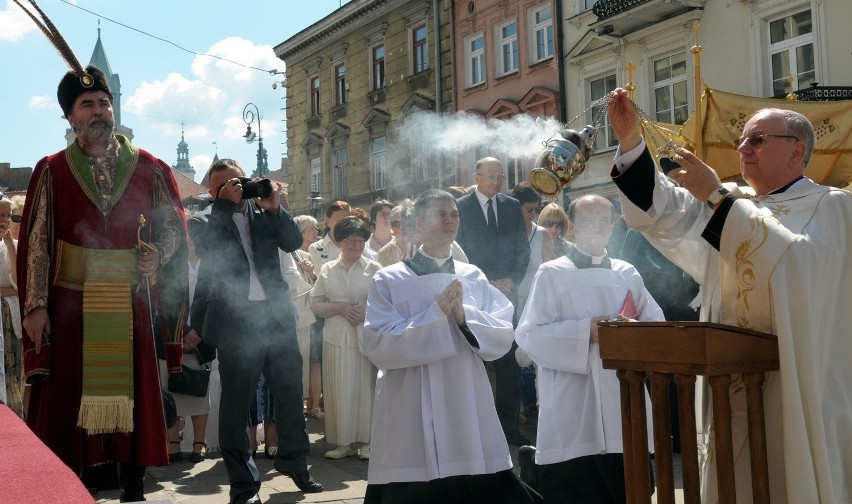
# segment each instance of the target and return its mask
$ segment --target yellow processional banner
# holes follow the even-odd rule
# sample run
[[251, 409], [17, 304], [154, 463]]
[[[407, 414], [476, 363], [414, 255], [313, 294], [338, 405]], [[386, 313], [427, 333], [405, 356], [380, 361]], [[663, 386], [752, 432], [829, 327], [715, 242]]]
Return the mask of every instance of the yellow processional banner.
[[[764, 108], [779, 108], [793, 110], [806, 115], [813, 125], [816, 135], [815, 150], [806, 170], [805, 174], [816, 182], [837, 187], [847, 187], [852, 181], [852, 100], [840, 101], [795, 101], [753, 97], [724, 92], [705, 87], [701, 102], [702, 137], [700, 144], [696, 141], [695, 115], [691, 116], [683, 126], [652, 122], [645, 126], [645, 136], [659, 157], [662, 146], [668, 141], [678, 145], [689, 145], [708, 164], [714, 168], [723, 180], [735, 179], [740, 175], [739, 158], [732, 141], [742, 136], [743, 128], [748, 119], [758, 110]], [[665, 133], [674, 133], [673, 137]]]

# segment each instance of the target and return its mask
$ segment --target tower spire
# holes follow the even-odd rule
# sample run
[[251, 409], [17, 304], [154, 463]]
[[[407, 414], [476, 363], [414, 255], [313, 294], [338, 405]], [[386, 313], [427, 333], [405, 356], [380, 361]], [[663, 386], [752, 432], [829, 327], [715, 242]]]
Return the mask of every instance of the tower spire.
[[184, 123], [182, 120], [181, 125], [181, 140], [178, 145], [177, 150], [177, 161], [173, 168], [177, 171], [185, 174], [194, 179], [195, 171], [189, 162], [189, 152], [188, 145], [185, 141], [185, 136]]

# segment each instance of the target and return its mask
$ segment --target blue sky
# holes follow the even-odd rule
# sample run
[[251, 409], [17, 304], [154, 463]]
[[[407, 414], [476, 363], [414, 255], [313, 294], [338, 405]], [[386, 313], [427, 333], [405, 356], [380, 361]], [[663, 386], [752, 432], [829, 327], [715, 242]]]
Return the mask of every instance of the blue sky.
[[[214, 54], [249, 66], [284, 71], [284, 63], [276, 58], [271, 48], [339, 8], [342, 0], [312, 0], [308, 2], [256, 0], [229, 1], [215, 0], [140, 1], [118, 0], [37, 0], [40, 7], [59, 29], [83, 65], [87, 65], [97, 40], [99, 18], [102, 39], [112, 70], [120, 76], [122, 89], [122, 123], [134, 130], [134, 143], [170, 164], [175, 164], [183, 121], [190, 159], [199, 182], [217, 149], [220, 157], [233, 157], [250, 170], [254, 168], [257, 144], [248, 144], [241, 138], [247, 128], [241, 114], [246, 103], [255, 102], [260, 112], [264, 145], [268, 151], [270, 170], [278, 169], [287, 145], [284, 145], [283, 87], [271, 88], [282, 76], [249, 69], [212, 58], [194, 55], [103, 18], [107, 18], [152, 34], [195, 52]], [[65, 147], [64, 133], [68, 125], [56, 101], [56, 86], [68, 67], [32, 21], [10, 0], [0, 0], [0, 61], [4, 65], [0, 82], [0, 110], [3, 120], [0, 162], [9, 162], [13, 167], [34, 166], [40, 158]]]

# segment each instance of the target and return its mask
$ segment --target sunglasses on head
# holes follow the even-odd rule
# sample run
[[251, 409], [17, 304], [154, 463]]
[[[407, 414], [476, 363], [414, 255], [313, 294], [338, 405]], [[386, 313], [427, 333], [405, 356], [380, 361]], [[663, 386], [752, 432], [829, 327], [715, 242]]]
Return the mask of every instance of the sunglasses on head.
[[761, 131], [757, 131], [748, 136], [739, 137], [732, 142], [735, 149], [740, 147], [744, 142], [748, 142], [753, 147], [757, 147], [761, 145], [770, 138], [783, 138], [792, 139], [799, 141], [798, 137], [792, 135], [768, 134]]
[[565, 223], [561, 221], [545, 220], [543, 224], [544, 228], [556, 227], [563, 228]]

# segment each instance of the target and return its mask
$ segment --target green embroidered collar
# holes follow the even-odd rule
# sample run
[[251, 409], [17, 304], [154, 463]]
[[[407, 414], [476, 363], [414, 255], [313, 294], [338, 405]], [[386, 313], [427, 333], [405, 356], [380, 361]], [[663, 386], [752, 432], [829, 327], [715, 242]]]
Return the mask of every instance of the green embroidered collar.
[[89, 198], [91, 202], [105, 214], [110, 213], [112, 209], [118, 202], [127, 186], [135, 168], [139, 157], [139, 149], [130, 143], [128, 139], [121, 135], [114, 135], [119, 143], [119, 151], [114, 182], [108, 204], [104, 204], [100, 194], [90, 166], [89, 159], [77, 141], [71, 144], [66, 150], [66, 159], [72, 174], [78, 182], [85, 195]]

